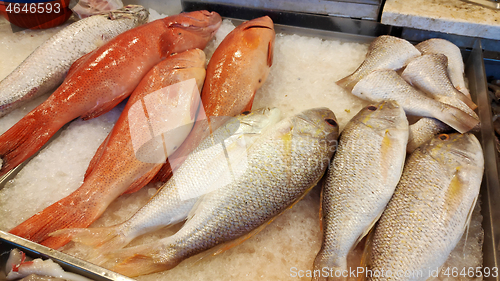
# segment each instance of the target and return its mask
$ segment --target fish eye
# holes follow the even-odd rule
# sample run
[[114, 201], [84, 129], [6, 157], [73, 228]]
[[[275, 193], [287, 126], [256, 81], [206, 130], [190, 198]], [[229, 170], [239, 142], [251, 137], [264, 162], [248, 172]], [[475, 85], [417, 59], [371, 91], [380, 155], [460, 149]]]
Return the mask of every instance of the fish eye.
[[371, 105], [366, 108], [370, 111], [374, 111], [377, 110], [377, 107], [373, 105]]
[[445, 141], [450, 139], [448, 138], [450, 138], [448, 134], [441, 134], [437, 137], [439, 137], [439, 139]]
[[246, 111], [242, 112], [243, 115], [247, 115], [250, 114], [250, 111]]
[[324, 120], [332, 126], [335, 127], [337, 126], [337, 122], [333, 119], [326, 119]]

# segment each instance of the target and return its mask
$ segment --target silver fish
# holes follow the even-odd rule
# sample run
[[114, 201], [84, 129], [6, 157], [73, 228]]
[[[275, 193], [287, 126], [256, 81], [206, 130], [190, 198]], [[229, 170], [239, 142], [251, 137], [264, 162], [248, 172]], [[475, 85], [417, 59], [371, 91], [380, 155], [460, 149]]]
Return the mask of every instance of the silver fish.
[[215, 190], [204, 196], [194, 209], [191, 216], [180, 230], [174, 235], [149, 244], [123, 249], [114, 253], [113, 257], [118, 258], [120, 263], [113, 267], [114, 271], [130, 276], [135, 276], [169, 269], [174, 267], [184, 259], [227, 242], [226, 249], [243, 241], [270, 223], [273, 219], [302, 198], [320, 179], [324, 173], [335, 148], [338, 128], [333, 112], [325, 108], [317, 108], [308, 110], [279, 122], [254, 144], [248, 154], [248, 168], [236, 182]]
[[[331, 272], [347, 270], [347, 255], [368, 232], [380, 217], [391, 197], [401, 176], [406, 154], [406, 144], [408, 140], [408, 122], [403, 108], [393, 101], [389, 101], [374, 105], [370, 105], [359, 112], [346, 126], [341, 135], [338, 149], [333, 159], [333, 164], [328, 172], [325, 185], [322, 192], [322, 210], [323, 240], [321, 249], [314, 262], [314, 270], [321, 272]], [[328, 276], [317, 276], [312, 280], [329, 280]]]
[[401, 75], [406, 81], [432, 97], [437, 99], [440, 96], [446, 96], [460, 100], [472, 109], [476, 109], [477, 105], [468, 97], [454, 87], [451, 82], [447, 72], [448, 60], [446, 56], [442, 54], [428, 54], [415, 58], [410, 61]]
[[61, 30], [41, 45], [29, 56], [10, 74], [0, 82], [0, 117], [21, 106], [32, 99], [48, 92], [61, 84], [73, 63], [86, 54], [101, 46], [121, 33], [147, 22], [149, 13], [144, 7], [137, 5], [129, 5], [121, 9], [104, 14], [92, 16], [76, 22]]
[[422, 42], [416, 45], [416, 48], [423, 54], [435, 53], [436, 54], [443, 54], [447, 56], [448, 60], [448, 65], [447, 70], [452, 83], [456, 88], [458, 90], [468, 97], [470, 98], [469, 91], [465, 85], [464, 76], [464, 65], [463, 60], [460, 49], [454, 44], [444, 39], [437, 38], [433, 38]]
[[410, 43], [406, 40], [391, 36], [384, 35], [375, 39], [370, 45], [365, 59], [355, 72], [348, 76], [336, 82], [340, 86], [352, 92], [352, 90], [356, 83], [374, 70], [385, 69], [399, 70], [403, 67], [413, 58], [421, 55], [421, 53]]
[[[387, 275], [369, 276], [368, 280], [394, 280], [403, 281], [407, 280], [420, 281], [426, 280], [429, 276], [430, 269], [434, 270], [443, 264], [460, 239], [469, 221], [478, 196], [484, 168], [483, 154], [480, 143], [475, 136], [469, 133], [463, 135], [455, 133], [450, 135], [442, 134], [437, 136], [413, 152], [406, 162], [401, 179], [392, 198], [382, 216], [374, 232], [369, 267], [374, 272], [383, 270]], [[389, 278], [388, 271], [393, 275]]]
[[445, 123], [461, 133], [464, 133], [475, 127], [480, 122], [473, 117], [459, 109], [434, 99], [417, 90], [410, 85], [393, 70], [378, 70], [371, 73], [361, 80], [353, 89], [352, 93], [360, 98], [376, 102], [387, 100], [393, 100], [403, 107], [407, 114], [412, 115], [435, 118]]
[[96, 264], [100, 264], [107, 260], [104, 253], [122, 248], [135, 238], [141, 235], [185, 220], [188, 214], [199, 198], [210, 191], [213, 186], [222, 186], [236, 181], [246, 168], [246, 153], [259, 137], [268, 129], [279, 121], [280, 111], [276, 108], [264, 108], [240, 115], [235, 118], [223, 118], [229, 120], [201, 142], [199, 146], [190, 154], [168, 182], [164, 184], [155, 196], [129, 219], [122, 223], [111, 227], [95, 228], [66, 229], [55, 231], [51, 236], [69, 235], [74, 241], [89, 245], [95, 246], [91, 254], [87, 259]]

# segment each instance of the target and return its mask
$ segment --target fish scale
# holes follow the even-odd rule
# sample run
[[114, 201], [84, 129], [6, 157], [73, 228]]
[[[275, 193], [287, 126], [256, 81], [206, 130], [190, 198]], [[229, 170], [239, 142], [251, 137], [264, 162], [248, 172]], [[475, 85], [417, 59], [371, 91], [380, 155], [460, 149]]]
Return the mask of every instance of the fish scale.
[[248, 153], [248, 168], [237, 181], [205, 195], [195, 208], [192, 215], [180, 230], [174, 235], [152, 243], [124, 249], [113, 253], [113, 257], [122, 261], [113, 268], [114, 271], [130, 276], [135, 276], [169, 269], [191, 256], [227, 242], [231, 243], [216, 251], [217, 254], [244, 241], [271, 222], [274, 218], [302, 198], [321, 178], [334, 151], [338, 130], [333, 112], [325, 108], [306, 110], [298, 115], [283, 120], [277, 124], [256, 142]]
[[73, 241], [95, 246], [88, 260], [98, 265], [105, 261], [104, 253], [121, 248], [138, 236], [185, 220], [189, 212], [195, 204], [199, 197], [209, 192], [213, 185], [221, 185], [236, 180], [245, 169], [246, 152], [252, 145], [267, 129], [279, 120], [279, 110], [275, 108], [271, 109], [265, 108], [229, 119], [223, 126], [219, 128], [209, 137], [205, 138], [174, 174], [172, 178], [166, 183], [150, 201], [128, 220], [115, 226], [102, 228], [76, 229], [67, 229], [58, 231], [52, 235], [58, 236], [70, 234]]
[[[406, 145], [408, 138], [408, 123], [403, 108], [394, 102], [383, 102], [376, 105], [371, 105], [360, 111], [346, 126], [341, 136], [338, 149], [328, 172], [322, 194], [322, 210], [323, 238], [322, 247], [314, 262], [314, 270], [321, 270], [327, 267], [329, 272], [347, 270], [347, 256], [350, 251], [370, 229], [383, 212], [393, 193], [401, 174], [406, 154]], [[334, 276], [315, 276], [314, 280], [332, 280]]]
[[129, 5], [121, 9], [101, 15], [92, 16], [76, 22], [66, 27], [50, 38], [40, 46], [29, 56], [10, 74], [0, 82], [0, 117], [21, 106], [28, 101], [46, 93], [61, 84], [72, 64], [79, 58], [106, 43], [110, 40], [123, 32], [138, 26], [146, 22], [148, 18], [148, 12], [140, 5]]
[[[463, 135], [455, 133], [450, 135], [442, 134], [435, 137], [430, 141], [415, 150], [406, 162], [401, 179], [392, 198], [382, 216], [374, 232], [373, 242], [369, 264], [369, 268], [373, 271], [389, 270], [393, 273], [400, 272], [414, 272], [413, 276], [369, 276], [368, 280], [394, 280], [403, 281], [407, 280], [420, 281], [426, 280], [430, 269], [434, 270], [443, 264], [460, 239], [469, 221], [478, 196], [484, 168], [483, 154], [480, 143], [474, 135], [468, 133]], [[420, 276], [416, 274], [421, 272]]]

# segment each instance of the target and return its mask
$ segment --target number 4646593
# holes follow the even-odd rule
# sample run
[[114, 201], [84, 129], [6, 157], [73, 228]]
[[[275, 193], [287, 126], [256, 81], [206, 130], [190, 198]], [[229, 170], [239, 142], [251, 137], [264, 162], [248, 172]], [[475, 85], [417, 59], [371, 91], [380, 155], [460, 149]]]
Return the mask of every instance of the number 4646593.
[[61, 13], [61, 3], [52, 3], [10, 3], [6, 8], [6, 12], [12, 14], [21, 14], [19, 13], [28, 14], [57, 13]]

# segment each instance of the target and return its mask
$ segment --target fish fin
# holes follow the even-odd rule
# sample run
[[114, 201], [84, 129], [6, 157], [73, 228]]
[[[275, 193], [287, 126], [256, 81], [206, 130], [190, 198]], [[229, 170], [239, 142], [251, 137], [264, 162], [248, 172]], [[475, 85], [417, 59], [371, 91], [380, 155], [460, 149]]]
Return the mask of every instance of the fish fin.
[[76, 60], [70, 67], [68, 71], [67, 76], [71, 75], [75, 70], [79, 68], [79, 66], [81, 66], [83, 62], [85, 62], [90, 56], [96, 52], [96, 50], [91, 51], [91, 52], [84, 55]]
[[69, 228], [86, 228], [100, 216], [99, 211], [97, 207], [90, 208], [87, 206], [94, 206], [98, 204], [92, 204], [92, 198], [85, 197], [86, 200], [80, 200], [78, 195], [73, 193], [46, 208], [9, 231], [10, 233], [55, 249], [63, 246], [69, 242], [70, 240], [68, 235], [55, 237], [49, 237], [48, 234], [60, 229]]
[[170, 269], [174, 267], [182, 261], [182, 259], [176, 259], [174, 256], [173, 251], [170, 251], [168, 244], [164, 240], [166, 239], [162, 239], [155, 242], [122, 249], [107, 254], [107, 258], [111, 260], [116, 260], [120, 261], [112, 268], [113, 271], [131, 277], [153, 273]]
[[138, 191], [150, 182], [156, 175], [163, 165], [156, 165], [155, 167], [145, 174], [140, 177], [139, 179], [135, 180], [123, 194], [127, 194], [134, 193]]
[[167, 163], [163, 164], [161, 168], [160, 168], [158, 172], [155, 176], [151, 181], [152, 182], [161, 182], [165, 183], [166, 182], [171, 178], [172, 174], [172, 172], [171, 167], [167, 159]]
[[473, 110], [475, 110], [477, 107], [477, 105], [468, 97], [461, 92], [457, 90], [456, 92], [457, 94], [455, 96]]
[[42, 104], [29, 113], [3, 134], [0, 137], [0, 157], [2, 160], [0, 164], [0, 177], [4, 175], [11, 170], [26, 160], [38, 151], [62, 126], [56, 125], [54, 123], [51, 115], [52, 111]]
[[253, 97], [252, 99], [246, 106], [243, 110], [242, 112], [249, 111], [251, 110], [253, 105], [253, 100], [254, 102]]
[[352, 92], [352, 90], [357, 83], [359, 81], [354, 77], [354, 73], [350, 75], [345, 77], [337, 81], [336, 84], [341, 87], [350, 92]]
[[108, 134], [108, 135], [104, 141], [103, 141], [99, 147], [91, 160], [87, 169], [84, 176], [84, 182], [93, 170], [104, 152], [110, 137], [110, 134]]
[[273, 50], [273, 45], [271, 41], [268, 44], [268, 51], [267, 64], [270, 68], [272, 66], [273, 62], [274, 51]]
[[[375, 227], [372, 227], [366, 236], [366, 239], [363, 251], [361, 255], [360, 264], [359, 266], [366, 269], [367, 268], [371, 266], [371, 262], [370, 257], [372, 251], [373, 245], [373, 240], [375, 232]], [[366, 275], [364, 274], [360, 274], [362, 275], [358, 276], [357, 280], [360, 281], [366, 280]]]
[[112, 250], [122, 249], [124, 247], [131, 241], [119, 232], [120, 225], [110, 227], [94, 228], [71, 228], [58, 230], [48, 235], [54, 237], [64, 236], [69, 238], [72, 241], [84, 244], [93, 247], [91, 253], [85, 259], [95, 264], [101, 264], [107, 261], [106, 253]]
[[472, 129], [477, 125], [478, 125], [479, 121], [472, 116], [455, 107], [442, 103], [444, 106], [442, 111], [435, 111], [439, 113], [435, 116], [431, 116], [445, 123], [462, 134], [467, 132]]
[[103, 103], [102, 104], [98, 104], [80, 116], [83, 120], [87, 120], [95, 118], [100, 116], [106, 113], [112, 109], [127, 97], [130, 93], [123, 93], [111, 100]]

